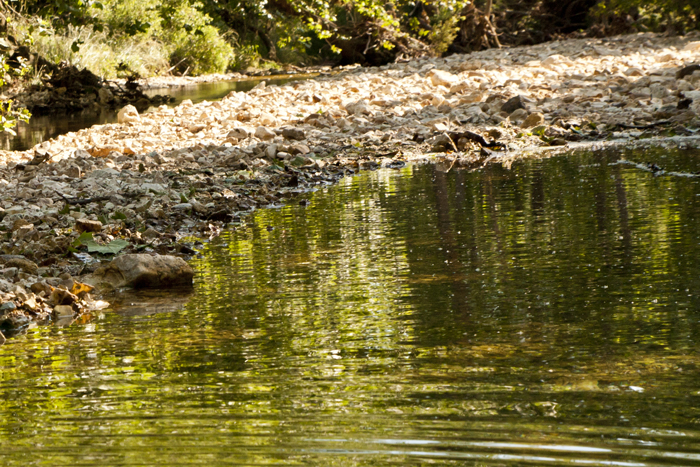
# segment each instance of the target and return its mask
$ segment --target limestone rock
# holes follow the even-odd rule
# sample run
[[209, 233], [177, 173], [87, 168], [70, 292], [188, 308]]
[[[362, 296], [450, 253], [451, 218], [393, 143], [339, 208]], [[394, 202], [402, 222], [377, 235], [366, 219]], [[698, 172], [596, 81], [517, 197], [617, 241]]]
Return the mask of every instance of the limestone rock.
[[310, 152], [310, 148], [306, 145], [301, 143], [295, 143], [289, 146], [289, 153], [293, 155], [304, 155], [309, 153]]
[[136, 122], [140, 121], [140, 116], [136, 108], [132, 105], [127, 105], [118, 112], [118, 123], [125, 123]]
[[256, 128], [255, 133], [255, 137], [256, 137], [262, 140], [268, 140], [273, 138], [277, 135], [276, 134], [275, 132], [263, 126], [260, 126]]
[[6, 268], [10, 268], [15, 267], [29, 274], [36, 275], [38, 271], [38, 267], [36, 263], [24, 258], [14, 258], [7, 261], [4, 266]]
[[696, 71], [700, 71], [700, 65], [698, 64], [694, 64], [692, 65], [686, 66], [682, 68], [676, 72], [676, 79], [678, 79], [679, 80], [691, 75]]
[[683, 51], [696, 52], [700, 52], [700, 41], [695, 41], [687, 44], [683, 49]]
[[227, 135], [228, 138], [244, 139], [248, 137], [249, 135], [247, 131], [243, 128], [238, 127], [240, 128], [235, 128], [230, 131]]
[[90, 277], [85, 282], [96, 284], [107, 284], [114, 288], [126, 287], [145, 288], [162, 288], [191, 285], [194, 273], [191, 267], [181, 258], [168, 255], [126, 254], [116, 258], [106, 266], [100, 268]]
[[458, 77], [446, 71], [436, 69], [432, 69], [428, 74], [431, 82], [435, 87], [441, 85], [446, 87], [450, 87], [453, 83], [454, 84], [458, 81]]
[[283, 128], [282, 131], [282, 135], [284, 138], [298, 140], [303, 140], [305, 137], [305, 133], [303, 130], [296, 128], [291, 127], [293, 128]]
[[76, 223], [76, 227], [78, 231], [83, 232], [100, 232], [103, 226], [101, 222], [96, 220], [82, 219], [77, 219]]
[[71, 317], [75, 314], [73, 308], [69, 305], [58, 305], [54, 307], [53, 314], [55, 319], [58, 319]]
[[529, 128], [538, 126], [543, 124], [545, 120], [544, 115], [539, 112], [534, 112], [527, 117], [522, 124], [522, 128]]
[[352, 115], [360, 115], [369, 113], [369, 108], [365, 100], [358, 100], [360, 101], [350, 103], [345, 105], [345, 108], [348, 113]]
[[519, 95], [512, 98], [507, 101], [501, 106], [501, 110], [510, 114], [518, 109], [522, 109], [525, 107], [524, 102], [522, 96]]

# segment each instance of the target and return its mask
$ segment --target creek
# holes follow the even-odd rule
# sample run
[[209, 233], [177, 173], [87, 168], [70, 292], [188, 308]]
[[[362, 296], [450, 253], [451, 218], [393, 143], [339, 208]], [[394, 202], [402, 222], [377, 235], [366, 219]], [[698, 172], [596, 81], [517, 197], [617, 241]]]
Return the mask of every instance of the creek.
[[10, 338], [0, 350], [0, 454], [4, 465], [309, 465], [328, 466], [449, 465], [510, 466], [533, 465], [700, 466], [700, 178], [657, 175], [620, 161], [653, 162], [673, 172], [698, 172], [700, 151], [659, 149], [644, 150], [616, 149], [517, 162], [508, 169], [496, 164], [474, 172], [423, 165], [366, 173], [302, 196], [309, 202], [256, 211], [235, 228], [206, 243], [192, 263], [198, 272], [191, 292], [121, 294], [112, 308], [66, 327], [35, 327]]
[[[85, 111], [80, 113], [64, 115], [51, 115], [33, 116], [28, 123], [19, 123], [15, 129], [17, 135], [13, 136], [8, 133], [0, 133], [0, 150], [23, 151], [31, 148], [37, 144], [55, 137], [59, 135], [78, 131], [91, 126], [117, 122], [117, 110], [102, 110], [97, 112], [93, 111]], [[231, 92], [246, 92], [250, 90], [262, 81], [266, 81], [270, 85], [280, 85], [303, 79], [308, 79], [309, 75], [285, 77], [270, 77], [232, 81], [224, 81], [166, 88], [152, 88], [144, 91], [145, 95], [168, 94], [175, 99], [170, 105], [174, 106], [186, 99], [190, 99], [194, 103], [201, 102], [205, 100], [214, 101], [222, 98]]]

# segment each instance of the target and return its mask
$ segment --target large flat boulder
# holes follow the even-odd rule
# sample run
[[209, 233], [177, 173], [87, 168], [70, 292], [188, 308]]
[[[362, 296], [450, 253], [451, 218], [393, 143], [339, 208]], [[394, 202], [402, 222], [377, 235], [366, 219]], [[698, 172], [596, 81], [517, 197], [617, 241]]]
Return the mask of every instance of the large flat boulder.
[[191, 267], [181, 258], [169, 255], [128, 254], [116, 257], [110, 264], [96, 270], [91, 277], [86, 278], [86, 282], [97, 286], [119, 288], [123, 287], [146, 288], [165, 288], [192, 285], [194, 273]]

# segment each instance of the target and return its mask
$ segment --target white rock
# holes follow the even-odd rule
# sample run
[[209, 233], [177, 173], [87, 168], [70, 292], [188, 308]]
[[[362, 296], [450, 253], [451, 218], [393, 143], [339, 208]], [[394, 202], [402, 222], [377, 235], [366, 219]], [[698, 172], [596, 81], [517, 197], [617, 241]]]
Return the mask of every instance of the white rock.
[[276, 144], [270, 144], [266, 149], [266, 155], [271, 158], [274, 158], [277, 154], [278, 149], [278, 145]]
[[700, 52], [700, 41], [695, 41], [687, 44], [683, 49], [683, 51], [690, 52]]
[[260, 123], [265, 126], [274, 126], [278, 123], [277, 122], [276, 118], [272, 115], [268, 113], [263, 113], [259, 118]]
[[441, 86], [449, 87], [454, 84], [458, 81], [458, 77], [446, 71], [435, 69], [433, 69], [428, 72], [428, 76], [431, 82], [435, 86]]
[[140, 121], [140, 117], [138, 112], [136, 108], [131, 105], [127, 105], [118, 112], [118, 123], [127, 123]]
[[345, 109], [349, 114], [354, 115], [369, 114], [369, 108], [367, 102], [364, 100], [358, 100], [360, 101], [350, 103], [345, 105]]
[[249, 135], [248, 131], [246, 129], [242, 128], [238, 127], [240, 128], [235, 128], [230, 131], [227, 135], [228, 138], [244, 139], [248, 137]]

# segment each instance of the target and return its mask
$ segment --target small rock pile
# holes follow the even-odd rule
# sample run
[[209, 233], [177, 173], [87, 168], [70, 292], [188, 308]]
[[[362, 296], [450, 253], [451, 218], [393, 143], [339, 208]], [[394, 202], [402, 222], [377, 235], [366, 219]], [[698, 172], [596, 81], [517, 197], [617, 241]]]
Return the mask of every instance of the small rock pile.
[[[425, 59], [373, 68], [352, 67], [336, 74], [277, 87], [261, 84], [248, 93], [235, 92], [218, 102], [182, 103], [174, 108], [163, 106], [144, 114], [129, 105], [120, 111], [119, 122], [63, 135], [22, 153], [0, 152], [0, 251], [0, 327], [15, 327], [53, 315], [67, 300], [74, 316], [91, 306], [83, 281], [99, 284], [98, 276], [122, 285], [109, 260], [116, 254], [188, 256], [196, 251], [189, 238], [215, 236], [226, 225], [252, 209], [280, 204], [310, 186], [331, 183], [358, 170], [401, 166], [408, 160], [423, 158], [431, 151], [453, 159], [451, 167], [473, 167], [487, 161], [504, 161], [527, 148], [547, 146], [564, 147], [571, 141], [632, 140], [663, 134], [691, 135], [700, 127], [700, 42], [693, 37], [673, 38], [641, 34], [601, 40], [567, 40], [514, 49], [496, 49], [438, 59]], [[161, 263], [141, 258], [147, 269]]]

